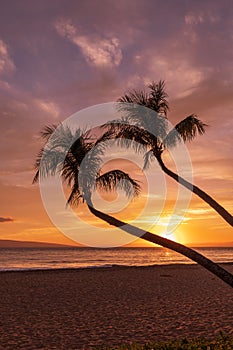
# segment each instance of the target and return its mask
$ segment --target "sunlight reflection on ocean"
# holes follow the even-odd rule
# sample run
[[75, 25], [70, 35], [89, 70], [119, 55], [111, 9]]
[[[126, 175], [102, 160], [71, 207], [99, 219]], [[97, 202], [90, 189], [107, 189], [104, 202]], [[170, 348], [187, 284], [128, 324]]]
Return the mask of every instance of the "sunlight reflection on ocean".
[[[178, 264], [189, 264], [194, 262], [179, 254], [164, 248], [118, 248], [106, 249], [84, 248], [44, 248], [40, 249], [36, 248], [0, 248], [0, 271], [13, 270], [48, 269], [79, 268], [90, 268], [120, 266], [148, 266], [155, 265]], [[220, 248], [212, 247], [210, 248], [196, 248], [197, 251], [214, 261], [220, 263], [233, 263], [233, 247], [225, 248]]]

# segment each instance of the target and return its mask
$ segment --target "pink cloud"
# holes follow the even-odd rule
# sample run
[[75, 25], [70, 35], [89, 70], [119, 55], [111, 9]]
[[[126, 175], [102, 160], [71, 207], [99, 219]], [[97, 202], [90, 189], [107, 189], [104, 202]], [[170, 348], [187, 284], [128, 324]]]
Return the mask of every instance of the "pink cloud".
[[7, 44], [2, 40], [0, 38], [0, 74], [15, 70], [15, 65], [11, 57], [10, 56]]
[[74, 44], [80, 48], [85, 59], [87, 63], [96, 67], [116, 67], [120, 65], [122, 58], [122, 52], [120, 48], [119, 38], [113, 37], [109, 38], [100, 36], [96, 34], [94, 36], [82, 35], [78, 34], [78, 31], [71, 21], [64, 19], [60, 19], [55, 23], [55, 27], [57, 31], [62, 37], [67, 38]]

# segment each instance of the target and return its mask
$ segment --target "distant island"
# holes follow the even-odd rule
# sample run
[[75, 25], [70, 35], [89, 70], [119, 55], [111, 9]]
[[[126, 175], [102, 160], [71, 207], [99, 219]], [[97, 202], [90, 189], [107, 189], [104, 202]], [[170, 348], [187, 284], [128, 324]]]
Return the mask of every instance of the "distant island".
[[[86, 246], [79, 245], [74, 243], [73, 245], [43, 242], [28, 241], [6, 240], [0, 240], [0, 248], [73, 248], [84, 247]], [[188, 244], [186, 245], [195, 248], [207, 248], [211, 247], [220, 248], [229, 248], [233, 247], [233, 242], [227, 242], [225, 243], [215, 243], [213, 246], [213, 243], [198, 243]], [[157, 248], [155, 247], [161, 248], [160, 246], [156, 245], [152, 246], [148, 246], [138, 245], [129, 244], [121, 247], [122, 248], [153, 248], [151, 247]]]
[[70, 248], [77, 247], [77, 246], [52, 243], [42, 242], [26, 241], [8, 240], [0, 240], [0, 248]]

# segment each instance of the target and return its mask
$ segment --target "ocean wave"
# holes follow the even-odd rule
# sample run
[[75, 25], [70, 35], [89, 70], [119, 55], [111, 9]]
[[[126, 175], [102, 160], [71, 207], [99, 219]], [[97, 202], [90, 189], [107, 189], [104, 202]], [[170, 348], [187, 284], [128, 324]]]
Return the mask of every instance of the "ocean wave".
[[182, 263], [159, 264], [138, 265], [132, 265], [116, 264], [112, 264], [92, 265], [81, 266], [69, 267], [52, 267], [54, 266], [46, 267], [13, 267], [1, 268], [0, 266], [0, 272], [8, 272], [39, 271], [66, 271], [79, 270], [94, 269], [98, 269], [119, 268], [138, 268], [142, 267], [143, 268], [150, 267], [176, 265], [197, 265], [194, 263], [195, 264], [190, 263], [186, 263], [182, 262]]

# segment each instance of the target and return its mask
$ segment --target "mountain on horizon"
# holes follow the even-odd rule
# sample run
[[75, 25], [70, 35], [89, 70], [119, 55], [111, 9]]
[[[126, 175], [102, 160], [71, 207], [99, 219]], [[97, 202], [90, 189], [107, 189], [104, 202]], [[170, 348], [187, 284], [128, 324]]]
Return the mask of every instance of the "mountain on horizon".
[[[69, 248], [86, 247], [78, 244], [74, 245], [53, 243], [43, 242], [28, 241], [6, 240], [1, 240], [0, 238], [0, 248]], [[229, 247], [229, 248], [233, 247], [233, 242], [229, 242], [225, 243], [217, 243], [213, 245], [213, 243], [191, 244], [187, 244], [187, 246], [194, 248], [201, 248], [220, 247], [218, 248], [225, 247]], [[124, 248], [151, 248], [151, 246], [146, 246], [136, 245], [128, 244], [130, 245], [125, 245]], [[157, 245], [156, 245], [153, 247], [161, 247]]]
[[76, 245], [71, 245], [52, 243], [42, 242], [26, 241], [8, 240], [0, 240], [0, 248], [63, 248], [68, 247], [66, 248], [79, 247]]

